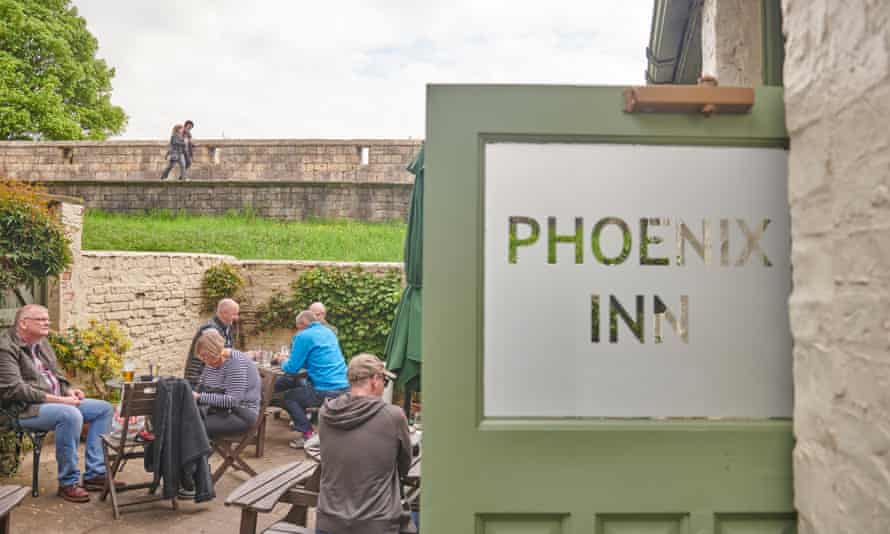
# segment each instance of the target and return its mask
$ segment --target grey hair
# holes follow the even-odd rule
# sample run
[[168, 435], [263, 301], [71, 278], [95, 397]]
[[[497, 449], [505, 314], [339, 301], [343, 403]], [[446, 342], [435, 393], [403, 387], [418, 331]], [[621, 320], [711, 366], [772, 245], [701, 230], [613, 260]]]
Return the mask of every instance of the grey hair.
[[18, 309], [14, 317], [14, 326], [18, 327], [25, 314], [33, 310], [47, 310], [47, 308], [41, 305], [37, 304], [27, 304]]
[[302, 323], [308, 325], [314, 322], [318, 321], [317, 317], [315, 313], [309, 310], [302, 310], [296, 317], [296, 324], [298, 325]]

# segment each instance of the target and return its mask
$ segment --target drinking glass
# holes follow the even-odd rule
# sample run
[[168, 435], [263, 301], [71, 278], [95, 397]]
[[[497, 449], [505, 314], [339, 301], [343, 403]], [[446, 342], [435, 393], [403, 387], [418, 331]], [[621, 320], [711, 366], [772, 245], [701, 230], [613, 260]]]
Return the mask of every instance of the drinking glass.
[[126, 359], [123, 364], [122, 377], [125, 382], [133, 382], [135, 373], [135, 366], [132, 360]]

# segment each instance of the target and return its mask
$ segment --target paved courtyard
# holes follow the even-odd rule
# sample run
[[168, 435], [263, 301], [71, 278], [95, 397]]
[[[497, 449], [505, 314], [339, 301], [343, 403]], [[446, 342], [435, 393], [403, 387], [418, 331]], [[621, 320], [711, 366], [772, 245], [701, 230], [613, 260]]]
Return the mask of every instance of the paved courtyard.
[[[173, 511], [168, 500], [125, 509], [119, 521], [113, 520], [110, 501], [100, 502], [97, 493], [91, 493], [92, 499], [89, 504], [71, 504], [56, 496], [57, 484], [54, 444], [46, 444], [43, 449], [40, 470], [40, 496], [34, 499], [30, 495], [12, 512], [12, 531], [52, 534], [116, 533], [114, 532], [163, 534], [238, 533], [240, 509], [223, 506], [226, 496], [243, 481], [249, 479], [245, 473], [228, 471], [216, 485], [217, 498], [209, 503], [196, 504], [189, 501], [180, 501], [178, 511]], [[288, 441], [293, 438], [286, 417], [279, 420], [269, 417], [265, 455], [262, 459], [252, 457], [253, 447], [249, 448], [246, 457], [249, 464], [259, 472], [281, 464], [305, 458], [304, 454], [288, 447]], [[2, 484], [14, 483], [31, 487], [31, 454], [27, 453], [18, 475], [8, 479], [0, 479]], [[122, 479], [136, 481], [151, 475], [144, 472], [140, 461], [136, 460], [125, 468]], [[272, 513], [259, 516], [258, 532], [286, 514], [288, 505], [281, 505]], [[210, 462], [215, 466], [221, 461], [215, 456]], [[129, 496], [140, 494], [134, 491]]]

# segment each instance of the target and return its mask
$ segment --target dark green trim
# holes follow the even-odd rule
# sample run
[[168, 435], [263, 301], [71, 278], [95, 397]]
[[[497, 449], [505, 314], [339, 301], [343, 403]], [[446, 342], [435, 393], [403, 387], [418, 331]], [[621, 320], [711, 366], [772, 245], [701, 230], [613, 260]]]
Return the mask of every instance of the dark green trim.
[[542, 418], [489, 418], [481, 421], [478, 427], [480, 431], [527, 431], [531, 430], [544, 431], [568, 431], [572, 430], [595, 431], [677, 432], [729, 431], [792, 432], [792, 421], [787, 419], [761, 420], [691, 419], [575, 418]]
[[761, 0], [762, 56], [762, 81], [765, 86], [783, 86], [784, 47], [785, 43], [782, 31], [782, 16], [780, 0]]

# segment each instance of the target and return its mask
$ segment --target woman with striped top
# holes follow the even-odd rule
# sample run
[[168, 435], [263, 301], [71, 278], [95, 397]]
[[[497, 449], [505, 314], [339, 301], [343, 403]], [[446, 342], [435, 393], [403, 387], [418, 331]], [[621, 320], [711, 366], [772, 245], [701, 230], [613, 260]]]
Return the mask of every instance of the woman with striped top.
[[196, 401], [199, 405], [209, 407], [205, 422], [207, 433], [211, 438], [219, 435], [243, 433], [256, 421], [260, 405], [261, 383], [259, 374], [253, 361], [246, 355], [238, 351], [224, 347], [225, 340], [216, 330], [208, 329], [199, 338], [196, 344], [195, 352], [205, 365], [199, 381], [198, 392], [194, 393]]

